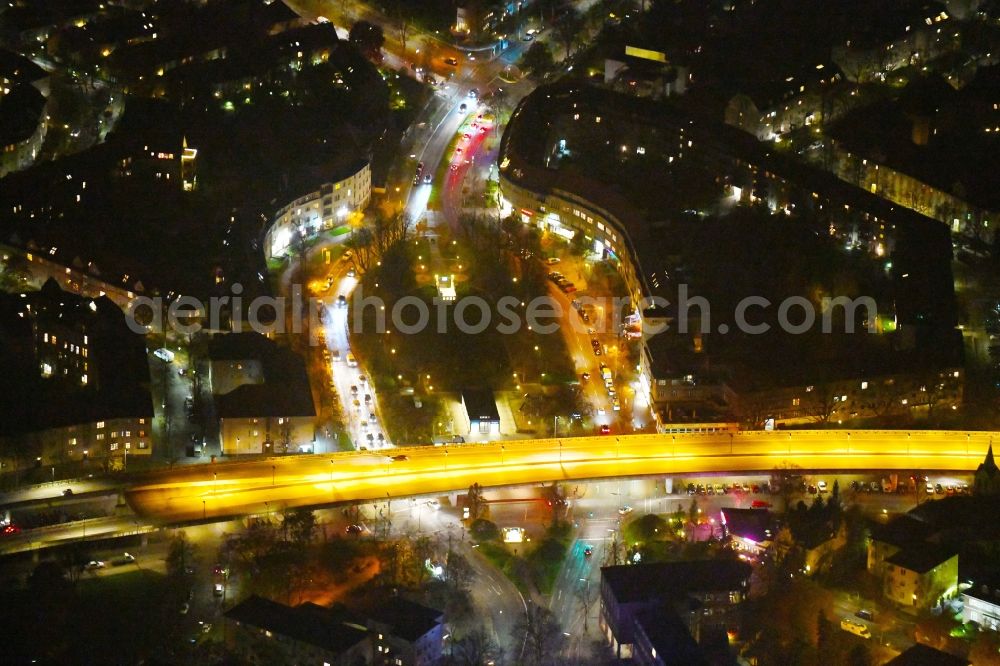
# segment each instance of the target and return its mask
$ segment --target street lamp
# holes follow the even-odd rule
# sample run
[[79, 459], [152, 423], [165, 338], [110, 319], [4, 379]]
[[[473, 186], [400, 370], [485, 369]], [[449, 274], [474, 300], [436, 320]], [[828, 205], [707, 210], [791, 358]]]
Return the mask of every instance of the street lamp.
[[500, 446], [501, 464], [504, 465], [504, 457], [505, 447], [502, 443]]

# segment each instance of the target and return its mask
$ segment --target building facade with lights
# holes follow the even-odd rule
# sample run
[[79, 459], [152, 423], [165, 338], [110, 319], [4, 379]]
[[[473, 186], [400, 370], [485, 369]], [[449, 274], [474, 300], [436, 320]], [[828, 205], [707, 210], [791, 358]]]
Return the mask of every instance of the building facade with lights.
[[7, 439], [20, 462], [32, 457], [40, 465], [83, 460], [107, 460], [110, 467], [125, 465], [129, 455], [149, 456], [152, 451], [152, 401], [149, 389], [150, 371], [144, 338], [128, 328], [123, 311], [108, 298], [91, 299], [62, 291], [54, 280], [47, 281], [40, 291], [3, 296], [0, 303], [0, 338], [3, 342], [4, 385], [0, 406], [3, 424], [0, 437]]
[[371, 168], [368, 160], [361, 160], [348, 166], [330, 182], [322, 184], [319, 188], [290, 202], [277, 211], [272, 224], [265, 234], [265, 255], [268, 260], [286, 255], [293, 247], [297, 237], [306, 240], [318, 233], [348, 224], [350, 215], [364, 211], [370, 201], [372, 184]]
[[315, 405], [304, 363], [301, 357], [255, 332], [216, 334], [209, 343], [210, 381], [219, 419], [221, 448], [224, 455], [299, 453], [314, 451], [316, 440]]

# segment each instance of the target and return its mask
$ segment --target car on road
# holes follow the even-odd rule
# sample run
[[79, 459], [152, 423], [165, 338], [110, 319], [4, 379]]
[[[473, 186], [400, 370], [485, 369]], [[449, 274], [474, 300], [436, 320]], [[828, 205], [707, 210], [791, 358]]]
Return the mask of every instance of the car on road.
[[870, 629], [864, 624], [846, 618], [841, 620], [841, 629], [848, 632], [863, 638], [870, 639], [872, 636]]
[[623, 516], [630, 514], [634, 508], [628, 505], [624, 505], [618, 509], [618, 513]]
[[607, 424], [602, 424], [600, 427], [600, 432], [602, 435], [606, 435], [610, 434], [610, 426]]
[[593, 547], [589, 545], [584, 548], [584, 556], [587, 557], [591, 557], [593, 554]]
[[589, 380], [591, 376], [589, 372], [584, 372], [580, 375], [583, 381], [587, 381]]
[[85, 565], [85, 570], [91, 571], [95, 570], [104, 569], [106, 566], [105, 562], [97, 560], [92, 560]]
[[942, 485], [942, 484], [939, 483], [935, 485], [935, 492], [938, 494], [942, 494], [944, 493], [944, 489]]
[[824, 480], [820, 480], [817, 485], [819, 493], [826, 493], [828, 490], [827, 484]]
[[446, 65], [453, 66], [453, 67], [458, 65], [458, 62], [456, 58], [452, 57], [447, 57], [443, 60]]
[[458, 165], [453, 163], [449, 166], [450, 171], [454, 172], [457, 171], [458, 167]]
[[397, 455], [391, 457], [391, 460], [395, 462], [404, 462], [409, 460], [408, 456], [406, 455]]
[[354, 278], [357, 276], [357, 272], [354, 268], [350, 268], [347, 272], [347, 274], [346, 274], [348, 278]]
[[476, 99], [478, 96], [478, 90], [474, 88], [470, 89], [468, 93], [468, 97], [472, 99]]
[[612, 407], [614, 411], [620, 411], [620, 404], [619, 400], [616, 396], [613, 400]]
[[71, 496], [75, 493], [74, 492], [72, 488], [67, 488], [62, 491], [63, 496]]
[[360, 525], [356, 524], [350, 524], [345, 529], [345, 534], [362, 534], [364, 530]]
[[8, 524], [3, 526], [0, 530], [0, 535], [7, 536], [19, 533], [21, 532], [21, 528], [16, 525], [12, 524]]
[[188, 602], [184, 602], [181, 606], [179, 611], [181, 615], [187, 615], [190, 609], [190, 606]]
[[346, 360], [348, 367], [357, 367], [357, 362], [356, 357], [349, 351], [346, 356]]
[[461, 105], [460, 103], [459, 110], [460, 112], [464, 112], [467, 111], [468, 106], [464, 103], [462, 103]]
[[548, 265], [554, 265], [560, 263], [560, 258], [556, 257], [550, 257], [546, 259], [545, 263]]
[[350, 260], [353, 256], [353, 252], [350, 250], [346, 250], [341, 257], [341, 261], [346, 261]]
[[854, 615], [859, 618], [870, 622], [874, 620], [874, 615], [872, 611], [865, 609], [859, 609]]
[[424, 184], [431, 184], [432, 182], [432, 178], [431, 174], [425, 174], [423, 180]]
[[222, 583], [215, 583], [213, 587], [213, 596], [218, 597], [222, 597], [224, 594], [224, 587]]

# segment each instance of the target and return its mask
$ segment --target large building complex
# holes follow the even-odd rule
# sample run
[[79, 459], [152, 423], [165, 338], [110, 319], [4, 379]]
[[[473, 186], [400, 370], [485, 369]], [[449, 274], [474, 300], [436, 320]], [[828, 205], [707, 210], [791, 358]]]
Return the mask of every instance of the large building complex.
[[[731, 127], [691, 117], [675, 107], [576, 84], [543, 87], [521, 102], [505, 133], [500, 156], [501, 211], [583, 248], [591, 259], [611, 261], [621, 275], [632, 300], [632, 309], [620, 324], [629, 336], [651, 324], [671, 324], [671, 334], [644, 335], [640, 351], [640, 390], [649, 398], [659, 423], [735, 418], [752, 424], [830, 421], [952, 408], [962, 401], [962, 380], [947, 227], [839, 180], [835, 176], [798, 163]], [[823, 250], [808, 233], [827, 234], [830, 242], [882, 269], [882, 296], [864, 320], [856, 310], [844, 315], [876, 335], [845, 337], [840, 369], [833, 374], [808, 371], [809, 363], [763, 384], [737, 362], [723, 362], [727, 339], [702, 330], [683, 335], [689, 317], [705, 314], [702, 306], [684, 309], [676, 288], [706, 277], [692, 276], [672, 227], [659, 211], [670, 204], [681, 208], [681, 200], [664, 199], [651, 175], [645, 191], [636, 182], [609, 184], [586, 174], [592, 144], [617, 146], [607, 158], [633, 170], [632, 161], [679, 174], [716, 198], [677, 215], [720, 220], [718, 236], [707, 236], [706, 243], [738, 237], [760, 242], [762, 256], [781, 247], [770, 243], [804, 243], [802, 252]], [[914, 358], [928, 356], [919, 377], [913, 374]], [[672, 302], [669, 307], [649, 308], [658, 297]], [[759, 239], [746, 229], [749, 223], [759, 224]], [[747, 222], [735, 222], [742, 207]], [[803, 343], [788, 339], [791, 351]], [[729, 217], [732, 233], [722, 226]]]
[[116, 459], [123, 464], [128, 454], [147, 456], [152, 452], [153, 409], [149, 389], [150, 373], [144, 338], [130, 329], [120, 308], [107, 298], [86, 298], [62, 291], [52, 279], [37, 292], [7, 295], [0, 299], [0, 336], [3, 340], [4, 388], [0, 404], [3, 428], [0, 436], [14, 443], [8, 450], [43, 464], [85, 459]]
[[264, 248], [268, 259], [282, 256], [295, 248], [295, 244], [304, 242], [320, 231], [332, 229], [336, 226], [349, 224], [348, 215], [365, 210], [371, 197], [371, 170], [367, 159], [354, 163], [315, 190], [292, 201], [277, 211], [272, 224], [266, 234]]

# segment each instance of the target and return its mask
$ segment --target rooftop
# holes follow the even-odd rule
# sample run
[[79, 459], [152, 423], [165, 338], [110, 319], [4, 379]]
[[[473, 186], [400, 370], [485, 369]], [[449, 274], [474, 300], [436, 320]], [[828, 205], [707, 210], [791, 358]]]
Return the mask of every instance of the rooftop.
[[254, 595], [224, 613], [228, 619], [272, 632], [291, 639], [314, 646], [333, 653], [343, 653], [367, 639], [368, 632], [356, 626], [342, 622], [324, 608], [311, 604], [306, 604], [296, 607], [291, 607]]
[[1000, 606], [1000, 577], [995, 577], [991, 579], [977, 580], [967, 589], [962, 592], [964, 595], [978, 599], [996, 606]]
[[721, 592], [746, 589], [752, 570], [745, 562], [726, 560], [701, 560], [601, 567], [602, 582], [607, 584], [619, 604], [648, 602], [657, 600], [674, 601], [690, 594], [710, 592]]
[[19, 143], [27, 140], [34, 134], [39, 124], [45, 105], [45, 98], [35, 87], [27, 83], [17, 85], [6, 95], [0, 97], [0, 147]]
[[44, 70], [29, 59], [14, 52], [4, 49], [0, 49], [0, 79], [6, 79], [15, 83], [29, 83], [44, 78], [49, 75]]
[[878, 524], [872, 527], [871, 538], [875, 541], [886, 543], [902, 548], [923, 543], [935, 532], [934, 527], [927, 522], [911, 515], [907, 514], [894, 519], [885, 525]]
[[434, 629], [442, 623], [442, 612], [407, 599], [402, 597], [394, 597], [369, 609], [367, 614], [370, 619], [388, 625], [392, 634], [413, 643]]
[[684, 623], [672, 609], [663, 607], [655, 610], [649, 610], [639, 613], [636, 618], [637, 627], [645, 634], [656, 653], [663, 661], [666, 666], [703, 666], [709, 663]]
[[495, 397], [491, 389], [466, 389], [462, 391], [462, 401], [470, 418], [486, 419], [496, 421], [500, 419]]
[[955, 656], [921, 643], [917, 643], [886, 663], [885, 666], [967, 666], [971, 663], [966, 659]]
[[773, 540], [772, 527], [772, 517], [768, 509], [743, 509], [726, 507], [721, 512], [723, 524], [731, 535], [747, 539], [759, 543]]
[[277, 349], [277, 344], [265, 336], [254, 331], [213, 335], [208, 345], [208, 356], [213, 361], [235, 361], [254, 360], [263, 361], [272, 357]]
[[275, 347], [261, 359], [265, 380], [264, 384], [244, 384], [226, 394], [216, 397], [216, 410], [220, 418], [313, 417], [316, 412], [309, 380], [303, 359], [293, 352], [283, 348]]
[[941, 549], [927, 544], [905, 548], [886, 560], [886, 563], [922, 574], [931, 570], [957, 556], [954, 550]]

